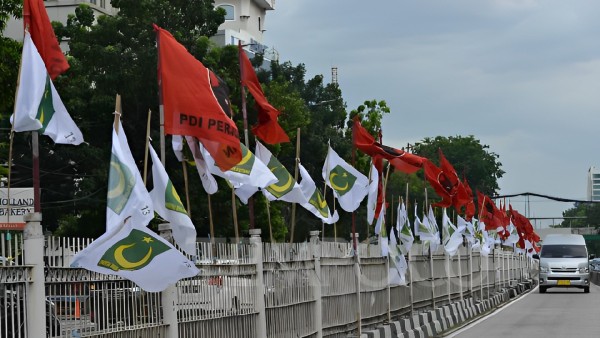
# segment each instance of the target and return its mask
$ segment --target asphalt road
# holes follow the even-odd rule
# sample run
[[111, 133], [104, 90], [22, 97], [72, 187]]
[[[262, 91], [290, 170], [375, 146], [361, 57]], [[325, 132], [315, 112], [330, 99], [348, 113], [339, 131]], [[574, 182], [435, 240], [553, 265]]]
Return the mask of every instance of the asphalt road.
[[600, 337], [600, 286], [591, 285], [589, 294], [585, 294], [582, 289], [571, 288], [565, 289], [550, 288], [545, 294], [540, 294], [537, 288], [513, 302], [509, 303], [491, 314], [445, 337], [468, 338], [497, 337], [524, 337], [531, 338], [544, 337], [595, 338]]

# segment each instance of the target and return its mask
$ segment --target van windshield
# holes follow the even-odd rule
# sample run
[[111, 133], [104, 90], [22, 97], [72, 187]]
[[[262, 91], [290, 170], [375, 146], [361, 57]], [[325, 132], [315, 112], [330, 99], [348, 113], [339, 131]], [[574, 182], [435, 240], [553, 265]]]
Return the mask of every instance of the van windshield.
[[582, 245], [542, 245], [541, 256], [543, 258], [587, 258], [586, 246]]

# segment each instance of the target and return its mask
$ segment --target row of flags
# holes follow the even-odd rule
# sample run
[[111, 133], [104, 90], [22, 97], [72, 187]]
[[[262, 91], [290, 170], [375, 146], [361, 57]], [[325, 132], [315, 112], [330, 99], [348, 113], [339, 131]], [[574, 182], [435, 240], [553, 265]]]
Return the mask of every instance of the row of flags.
[[[441, 245], [453, 256], [464, 237], [475, 239], [473, 245], [481, 245], [482, 251], [489, 250], [489, 242], [514, 239], [513, 232], [518, 234], [518, 243], [524, 250], [532, 250], [539, 239], [527, 219], [510, 208], [510, 218], [503, 207], [497, 209], [490, 198], [478, 192], [481, 220], [476, 220], [472, 193], [466, 181], [462, 182], [440, 150], [440, 168], [425, 158], [380, 143], [362, 125], [357, 117], [353, 127], [353, 145], [372, 158], [371, 174], [367, 177], [340, 157], [330, 145], [322, 170], [323, 181], [331, 189], [338, 204], [346, 212], [354, 212], [368, 195], [367, 220], [370, 225], [376, 220], [375, 229], [382, 243], [383, 255], [390, 255], [399, 272], [406, 264], [404, 256], [410, 250], [416, 234], [428, 248], [435, 249]], [[240, 142], [238, 130], [232, 119], [227, 87], [218, 76], [190, 54], [168, 31], [154, 25], [157, 37], [158, 59], [158, 79], [164, 111], [166, 134], [171, 134], [175, 153], [181, 161], [184, 144], [188, 145], [206, 193], [213, 194], [219, 189], [215, 176], [227, 180], [242, 203], [259, 191], [270, 201], [277, 200], [298, 204], [329, 225], [340, 219], [336, 209], [331, 211], [322, 192], [299, 161], [300, 183], [296, 180], [267, 147], [257, 140], [254, 153]], [[114, 125], [112, 152], [107, 196], [106, 233], [77, 255], [73, 265], [94, 271], [115, 274], [132, 280], [147, 291], [160, 291], [178, 280], [199, 273], [193, 262], [181, 253], [180, 249], [193, 259], [195, 255], [195, 228], [155, 151], [150, 147], [154, 189], [148, 192], [133, 159], [119, 117]], [[68, 69], [68, 64], [60, 49], [41, 0], [25, 0], [25, 31], [22, 64], [15, 108], [11, 121], [15, 131], [37, 131], [52, 138], [55, 143], [78, 145], [85, 141], [81, 132], [71, 118], [52, 83], [52, 79]], [[428, 181], [442, 200], [429, 206], [428, 212], [420, 219], [415, 211], [414, 230], [410, 225], [404, 204], [399, 205], [397, 223], [389, 235], [385, 226], [386, 203], [383, 175], [384, 160], [399, 171], [412, 174], [423, 167]], [[289, 142], [289, 138], [278, 122], [279, 111], [268, 103], [248, 57], [239, 45], [242, 83], [256, 100], [259, 121], [252, 129], [256, 137], [268, 144]], [[147, 228], [155, 213], [172, 224], [176, 247]], [[451, 222], [444, 209], [451, 206], [466, 217], [458, 217], [457, 227]], [[444, 207], [441, 229], [437, 226], [432, 207]]]

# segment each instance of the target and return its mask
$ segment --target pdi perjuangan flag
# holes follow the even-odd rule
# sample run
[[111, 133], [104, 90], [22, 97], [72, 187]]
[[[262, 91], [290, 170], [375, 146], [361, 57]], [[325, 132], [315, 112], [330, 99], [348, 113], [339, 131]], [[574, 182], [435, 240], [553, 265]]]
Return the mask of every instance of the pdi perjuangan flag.
[[218, 165], [223, 170], [229, 170], [239, 162], [242, 157], [237, 126], [226, 114], [215, 96], [210, 81], [210, 70], [193, 56], [166, 30], [154, 25], [154, 29], [157, 33], [158, 61], [158, 77], [164, 110], [165, 134], [194, 136], [199, 139]]
[[83, 250], [76, 254], [70, 267], [81, 268], [100, 273], [114, 275], [133, 281], [142, 289], [149, 292], [160, 292], [181, 279], [195, 276], [200, 272], [194, 264], [168, 242], [147, 228], [145, 224], [135, 222], [129, 217], [120, 224], [109, 230]]
[[149, 148], [152, 160], [153, 190], [149, 193], [154, 206], [155, 211], [163, 218], [171, 224], [172, 232], [176, 243], [180, 247], [188, 254], [192, 256], [196, 256], [196, 230], [194, 225], [188, 215], [177, 192], [168, 176], [166, 171], [154, 149], [151, 145]]
[[14, 112], [11, 121], [16, 132], [37, 131], [52, 138], [55, 143], [77, 145], [83, 142], [83, 135], [69, 114], [53, 84], [42, 59], [28, 32], [25, 32], [20, 78], [20, 82], [17, 92]]

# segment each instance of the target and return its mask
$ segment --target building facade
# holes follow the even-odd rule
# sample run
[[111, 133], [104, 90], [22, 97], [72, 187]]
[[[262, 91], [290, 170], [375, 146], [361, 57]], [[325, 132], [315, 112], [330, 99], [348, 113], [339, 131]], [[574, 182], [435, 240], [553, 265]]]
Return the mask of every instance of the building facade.
[[599, 168], [593, 166], [589, 168], [588, 173], [587, 199], [591, 201], [600, 201], [600, 168]]
[[[262, 53], [268, 48], [262, 44], [263, 35], [266, 30], [265, 24], [267, 11], [274, 10], [275, 0], [214, 0], [214, 5], [223, 8], [227, 13], [224, 23], [220, 26], [216, 35], [210, 38], [219, 46], [230, 45], [236, 45], [240, 42], [247, 45], [246, 49], [253, 53]], [[44, 1], [50, 20], [66, 24], [69, 14], [73, 14], [78, 6], [82, 3], [88, 3], [96, 16], [105, 15], [115, 15], [118, 9], [112, 7], [110, 0], [54, 0], [52, 1]], [[4, 35], [17, 40], [22, 40], [23, 34], [23, 20], [9, 20]], [[64, 44], [60, 46], [65, 50], [69, 47]]]

